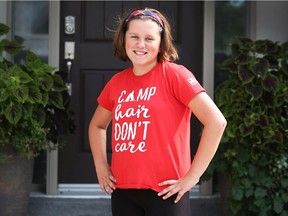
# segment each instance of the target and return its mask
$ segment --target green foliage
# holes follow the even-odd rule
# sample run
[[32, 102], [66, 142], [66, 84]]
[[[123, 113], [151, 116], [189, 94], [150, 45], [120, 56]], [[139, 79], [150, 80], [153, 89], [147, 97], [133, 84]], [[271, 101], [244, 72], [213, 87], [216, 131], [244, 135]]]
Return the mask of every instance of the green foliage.
[[231, 45], [232, 51], [232, 56], [221, 64], [221, 69], [231, 71], [231, 76], [217, 87], [215, 94], [215, 101], [226, 118], [228, 123], [226, 130], [218, 150], [213, 160], [204, 177], [211, 176], [213, 172], [223, 173], [231, 180], [230, 203], [230, 209], [235, 215], [244, 216], [256, 215], [267, 216], [279, 215], [284, 216], [288, 215], [288, 94], [288, 42], [281, 44], [267, 40], [259, 40], [253, 41], [248, 38], [242, 38], [238, 37]]
[[[26, 63], [22, 65], [11, 62], [4, 58], [4, 52], [14, 56], [24, 48], [15, 41], [11, 41], [4, 39], [0, 41], [0, 147], [10, 147], [20, 154], [27, 157], [33, 157], [42, 151], [50, 150], [59, 147], [57, 138], [64, 133], [58, 129], [63, 128], [61, 124], [68, 124], [71, 117], [68, 112], [63, 96], [68, 97], [66, 85], [61, 76], [53, 71], [56, 69], [41, 61], [33, 51], [26, 51]], [[9, 27], [0, 23], [0, 35], [4, 35], [9, 31]], [[54, 141], [54, 145], [51, 145], [50, 141]], [[60, 114], [63, 118], [58, 118]]]

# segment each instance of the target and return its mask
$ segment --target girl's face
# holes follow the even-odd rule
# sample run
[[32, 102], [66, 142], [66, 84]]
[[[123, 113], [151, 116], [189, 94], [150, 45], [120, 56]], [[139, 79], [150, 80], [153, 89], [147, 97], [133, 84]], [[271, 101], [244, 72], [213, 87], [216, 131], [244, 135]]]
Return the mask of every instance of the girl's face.
[[134, 67], [134, 73], [137, 75], [141, 75], [149, 71], [156, 66], [157, 62], [157, 58], [160, 48], [161, 37], [161, 33], [159, 25], [155, 22], [149, 19], [134, 19], [129, 22], [129, 26], [127, 31], [125, 35], [125, 48], [127, 55], [131, 61]]

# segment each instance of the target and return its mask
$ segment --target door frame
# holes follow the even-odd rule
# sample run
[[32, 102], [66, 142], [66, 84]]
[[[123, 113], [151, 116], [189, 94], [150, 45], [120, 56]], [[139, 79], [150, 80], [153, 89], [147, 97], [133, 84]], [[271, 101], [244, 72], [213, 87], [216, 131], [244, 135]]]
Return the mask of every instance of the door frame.
[[[204, 23], [203, 58], [203, 86], [206, 90], [209, 96], [213, 99], [214, 89], [214, 26], [214, 22], [215, 18], [214, 14], [215, 8], [215, 3], [212, 1], [204, 1]], [[50, 1], [49, 10], [49, 52], [48, 63], [55, 67], [59, 69], [60, 44], [60, 1]], [[58, 172], [58, 150], [54, 150], [47, 153], [47, 174], [46, 195], [59, 195]], [[212, 180], [200, 185], [200, 192], [206, 195], [212, 195]]]

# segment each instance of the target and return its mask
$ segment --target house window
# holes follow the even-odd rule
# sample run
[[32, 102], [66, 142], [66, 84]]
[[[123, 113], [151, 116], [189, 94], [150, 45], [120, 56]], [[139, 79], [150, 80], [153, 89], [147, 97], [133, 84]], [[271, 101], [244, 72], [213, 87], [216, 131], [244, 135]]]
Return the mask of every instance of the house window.
[[[29, 49], [36, 53], [44, 62], [48, 63], [48, 38], [49, 16], [49, 1], [12, 1], [12, 38], [16, 40], [22, 44], [25, 49]], [[34, 159], [34, 168], [33, 183], [39, 185], [45, 185], [46, 181], [46, 152], [44, 152]], [[24, 55], [18, 54], [14, 60], [19, 63], [25, 60]]]
[[[19, 42], [23, 45], [25, 49], [30, 49], [37, 54], [40, 58], [46, 62], [48, 61], [48, 38], [49, 16], [49, 1], [13, 1], [12, 8], [12, 13], [13, 19], [12, 28], [13, 38]], [[19, 55], [16, 59], [19, 61], [21, 58]]]
[[214, 85], [215, 87], [226, 79], [227, 79], [229, 75], [227, 71], [222, 71], [218, 65], [224, 61], [231, 54], [230, 47], [230, 43], [235, 36], [246, 36], [248, 33], [247, 28], [248, 30], [247, 22], [248, 24], [248, 11], [247, 9], [248, 5], [246, 1], [242, 0], [231, 0], [229, 1], [215, 1], [215, 64], [214, 68], [215, 68], [214, 74], [215, 76]]

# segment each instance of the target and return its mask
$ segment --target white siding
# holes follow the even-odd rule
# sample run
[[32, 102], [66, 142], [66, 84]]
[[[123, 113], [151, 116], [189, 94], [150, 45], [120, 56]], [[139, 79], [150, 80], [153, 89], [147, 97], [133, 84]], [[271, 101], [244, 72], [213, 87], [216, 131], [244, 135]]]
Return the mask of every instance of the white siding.
[[288, 41], [288, 30], [287, 26], [288, 16], [288, 1], [256, 1], [255, 16], [255, 39], [269, 39], [273, 41], [277, 41], [282, 42]]
[[7, 1], [0, 1], [0, 23], [4, 23], [7, 24]]

